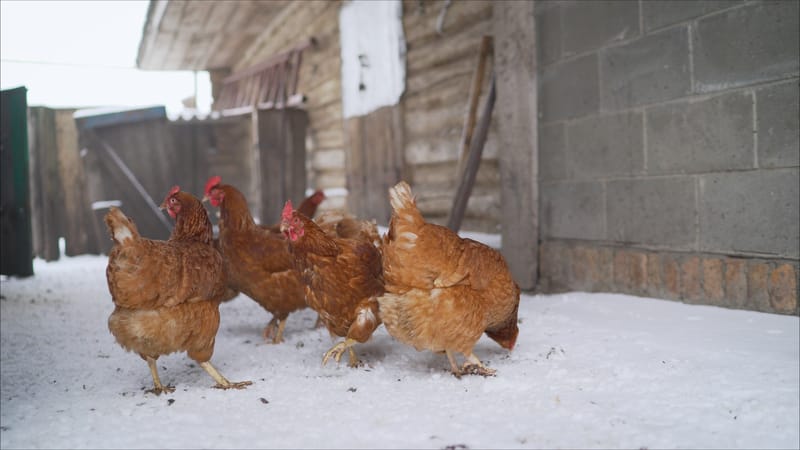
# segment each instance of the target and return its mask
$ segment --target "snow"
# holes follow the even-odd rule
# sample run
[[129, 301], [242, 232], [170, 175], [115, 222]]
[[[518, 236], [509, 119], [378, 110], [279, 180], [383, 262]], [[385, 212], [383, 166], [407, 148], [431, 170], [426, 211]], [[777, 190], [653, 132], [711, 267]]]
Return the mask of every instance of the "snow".
[[104, 275], [107, 260], [104, 256], [78, 256], [50, 263], [34, 260], [34, 278], [2, 277], [0, 448], [620, 448], [800, 448], [799, 355], [798, 318], [610, 294], [523, 295], [520, 307], [520, 333], [515, 350], [509, 353], [484, 336], [474, 351], [488, 366], [497, 369], [497, 377], [452, 377], [445, 356], [416, 351], [392, 339], [381, 326], [369, 342], [355, 349], [368, 365], [355, 370], [335, 363], [321, 366], [322, 353], [335, 343], [322, 329], [313, 329], [315, 314], [308, 310], [290, 316], [283, 345], [265, 344], [260, 335], [270, 316], [244, 296], [221, 306], [221, 325], [212, 362], [231, 381], [253, 380], [248, 390], [213, 390], [213, 380], [183, 353], [162, 357], [158, 364], [162, 381], [177, 386], [175, 393], [159, 396], [143, 392], [153, 386], [145, 361], [117, 346], [105, 323], [113, 308]]

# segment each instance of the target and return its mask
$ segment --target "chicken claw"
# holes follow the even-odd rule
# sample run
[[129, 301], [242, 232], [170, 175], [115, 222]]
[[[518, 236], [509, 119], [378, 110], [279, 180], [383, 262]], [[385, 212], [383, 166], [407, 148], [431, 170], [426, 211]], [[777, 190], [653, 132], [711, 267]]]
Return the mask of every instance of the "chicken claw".
[[243, 389], [247, 386], [252, 385], [252, 381], [235, 382], [231, 382], [219, 373], [216, 369], [209, 361], [200, 363], [200, 366], [210, 374], [218, 383], [213, 388], [222, 389]]
[[323, 358], [322, 365], [324, 366], [332, 356], [337, 362], [340, 362], [342, 355], [346, 349], [349, 353], [349, 367], [357, 367], [360, 363], [352, 347], [357, 341], [353, 339], [349, 338], [337, 344], [325, 353]]
[[472, 353], [465, 356], [467, 360], [461, 368], [459, 369], [457, 365], [452, 351], [446, 350], [447, 357], [450, 364], [453, 375], [460, 379], [462, 375], [480, 375], [486, 377], [491, 376], [495, 376], [496, 370], [484, 366], [478, 358]]
[[168, 394], [173, 392], [175, 391], [175, 387], [170, 385], [164, 386], [159, 383], [161, 382], [157, 383], [153, 389], [149, 389], [144, 392], [149, 393], [151, 393], [156, 395], [160, 395], [162, 393]]
[[171, 393], [175, 391], [175, 387], [169, 385], [165, 386], [161, 384], [160, 379], [158, 375], [156, 363], [156, 359], [146, 356], [145, 358], [147, 362], [150, 369], [154, 384], [154, 388], [144, 391], [147, 393], [152, 393], [156, 395], [160, 395], [162, 393]]

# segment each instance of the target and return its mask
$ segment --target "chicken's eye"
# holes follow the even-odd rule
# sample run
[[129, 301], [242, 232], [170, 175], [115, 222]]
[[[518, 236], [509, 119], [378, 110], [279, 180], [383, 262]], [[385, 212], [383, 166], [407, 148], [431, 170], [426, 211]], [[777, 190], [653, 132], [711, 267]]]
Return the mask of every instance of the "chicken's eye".
[[293, 218], [292, 222], [294, 225], [298, 225], [300, 222], [299, 218], [295, 217], [296, 218]]
[[170, 198], [170, 202], [171, 204], [175, 204], [177, 203], [177, 199], [173, 197], [174, 198]]

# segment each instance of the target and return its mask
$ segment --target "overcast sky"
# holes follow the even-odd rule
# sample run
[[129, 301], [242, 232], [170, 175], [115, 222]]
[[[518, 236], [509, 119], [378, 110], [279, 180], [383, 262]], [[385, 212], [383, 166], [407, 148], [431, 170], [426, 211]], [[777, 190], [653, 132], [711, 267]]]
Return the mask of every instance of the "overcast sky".
[[[194, 94], [194, 74], [190, 72], [160, 71], [143, 71], [136, 69], [136, 57], [148, 6], [148, 1], [33, 1], [1, 0], [0, 5], [0, 54], [2, 61], [0, 69], [0, 80], [3, 90], [24, 85], [28, 90], [28, 104], [56, 107], [123, 106], [165, 105], [171, 113], [177, 113], [182, 108], [181, 100]], [[199, 72], [198, 77], [198, 101], [200, 109], [207, 110], [211, 98], [207, 72]]]

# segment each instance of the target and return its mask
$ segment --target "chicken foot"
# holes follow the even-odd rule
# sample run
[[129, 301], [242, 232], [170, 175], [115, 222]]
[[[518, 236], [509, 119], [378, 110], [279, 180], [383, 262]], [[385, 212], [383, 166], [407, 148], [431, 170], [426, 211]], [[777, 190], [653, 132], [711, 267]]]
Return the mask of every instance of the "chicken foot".
[[263, 332], [263, 336], [265, 340], [269, 340], [272, 336], [272, 344], [277, 344], [283, 342], [283, 334], [286, 324], [286, 319], [282, 320], [273, 317], [265, 328]]
[[152, 393], [156, 395], [160, 395], [162, 393], [171, 393], [175, 391], [175, 387], [170, 385], [164, 386], [161, 384], [157, 369], [156, 363], [156, 359], [146, 356], [145, 358], [148, 364], [154, 384], [154, 388], [144, 392]]
[[249, 385], [252, 385], [252, 381], [235, 382], [231, 382], [219, 373], [213, 365], [208, 361], [198, 363], [201, 364], [200, 365], [217, 383], [213, 388], [222, 389], [242, 389]]
[[324, 355], [322, 365], [324, 366], [331, 357], [334, 357], [338, 364], [345, 350], [349, 351], [349, 367], [357, 367], [360, 363], [352, 347], [359, 342], [354, 339], [348, 338], [329, 349]]
[[460, 379], [462, 375], [469, 374], [482, 376], [486, 377], [495, 375], [496, 370], [485, 367], [473, 352], [466, 355], [466, 360], [464, 364], [461, 368], [457, 366], [453, 352], [450, 350], [445, 350], [450, 364], [453, 375]]

